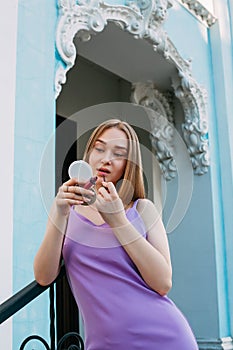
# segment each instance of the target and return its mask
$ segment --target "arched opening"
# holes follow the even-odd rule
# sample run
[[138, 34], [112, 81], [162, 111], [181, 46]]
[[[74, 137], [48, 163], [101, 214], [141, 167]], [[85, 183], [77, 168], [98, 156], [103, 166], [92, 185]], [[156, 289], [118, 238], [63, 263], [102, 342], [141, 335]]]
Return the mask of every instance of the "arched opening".
[[[124, 14], [120, 15], [121, 5], [113, 7], [119, 12], [114, 20], [103, 8], [102, 10], [106, 17], [103, 25], [97, 21], [100, 28], [97, 30], [92, 21], [74, 22], [65, 33], [69, 33], [68, 37], [61, 39], [63, 32], [59, 28], [60, 38], [58, 50], [63, 61], [57, 70], [56, 87], [67, 79], [57, 100], [57, 113], [65, 118], [88, 107], [103, 103], [116, 102], [130, 102], [133, 83], [138, 82], [145, 83], [151, 81], [161, 93], [172, 92], [174, 97], [175, 111], [175, 123], [181, 134], [183, 124], [187, 126], [187, 141], [193, 134], [193, 124], [198, 126], [196, 133], [200, 140], [204, 130], [198, 125], [205, 110], [199, 108], [200, 103], [205, 108], [201, 98], [201, 92], [197, 84], [190, 74], [190, 68], [188, 62], [182, 59], [169, 39], [158, 26], [154, 26], [149, 35], [139, 30], [134, 34], [133, 25], [128, 23]], [[153, 190], [154, 182], [155, 165], [149, 160], [146, 165], [151, 175], [147, 186]], [[88, 137], [88, 132], [78, 137], [77, 158], [81, 157], [83, 145]], [[151, 148], [149, 133], [143, 133], [143, 128], [139, 128], [138, 132], [146, 148]], [[205, 150], [199, 152], [199, 140], [195, 144], [191, 144], [193, 150], [194, 158], [205, 155]], [[60, 295], [59, 308], [67, 308], [68, 293]], [[148, 13], [143, 12], [145, 24], [150, 22]], [[114, 9], [110, 6], [105, 5], [107, 9]], [[75, 15], [80, 11], [76, 7]], [[197, 167], [202, 168], [202, 161]], [[194, 116], [194, 120], [190, 119], [189, 116]], [[77, 123], [77, 130], [81, 127]], [[87, 38], [92, 40], [81, 41]], [[122, 23], [127, 23], [126, 28]], [[72, 305], [69, 310], [74, 310]], [[158, 41], [158, 34], [161, 41]], [[155, 6], [155, 2], [150, 2]], [[135, 17], [138, 14], [136, 10]]]
[[[74, 65], [67, 74], [67, 80], [57, 100], [57, 126], [63, 120], [73, 115], [74, 113], [95, 105], [113, 102], [121, 102], [129, 103], [132, 91], [132, 83], [138, 80], [147, 81], [150, 76], [154, 79], [157, 79], [152, 73], [158, 74], [158, 84], [165, 92], [170, 83], [168, 75], [166, 82], [162, 79], [163, 73], [167, 72], [166, 67], [161, 67], [161, 69], [155, 69], [153, 62], [154, 51], [149, 44], [135, 39], [128, 33], [123, 31], [114, 24], [109, 24], [104, 31], [93, 37], [90, 42], [81, 42], [77, 38], [76, 47], [79, 54]], [[57, 187], [61, 184], [61, 180], [65, 181], [69, 162], [82, 157], [84, 147], [91, 131], [88, 126], [83, 128], [88, 130], [80, 136], [79, 131], [80, 123], [85, 123], [85, 118], [81, 118], [76, 124], [72, 119], [66, 126], [57, 136], [56, 142], [57, 146], [57, 159], [56, 163], [61, 165], [57, 168]], [[69, 331], [80, 331], [78, 324], [77, 313], [77, 309], [66, 280], [64, 280], [57, 288], [57, 312], [61, 321], [57, 326], [58, 340], [64, 334]], [[140, 116], [128, 116], [132, 123], [139, 126], [135, 127], [142, 144], [142, 152], [150, 153], [152, 148], [148, 130], [150, 130], [149, 120], [144, 118], [140, 121]], [[154, 167], [157, 166], [157, 171], [159, 175], [159, 167], [153, 162], [151, 157], [147, 154], [143, 157], [144, 167], [146, 170], [145, 184], [151, 199], [153, 199], [153, 191], [155, 178], [158, 186], [160, 182], [159, 176], [154, 176], [155, 171]], [[77, 129], [77, 141], [76, 154], [73, 144], [67, 156], [62, 154], [61, 150], [68, 147], [64, 143], [73, 138], [74, 129]], [[124, 65], [122, 63], [122, 58], [116, 56], [116, 51], [121, 53], [124, 47], [128, 47], [131, 46], [131, 49], [125, 52]], [[156, 66], [164, 62], [157, 54], [157, 59]], [[101, 50], [106, 54], [105, 60], [101, 60]], [[137, 64], [131, 64], [135, 57], [137, 57]], [[166, 61], [165, 64], [169, 69], [174, 70]], [[98, 47], [98, 54], [95, 58], [95, 48]], [[66, 159], [65, 162], [59, 160], [60, 157]], [[101, 49], [108, 47], [108, 51]]]

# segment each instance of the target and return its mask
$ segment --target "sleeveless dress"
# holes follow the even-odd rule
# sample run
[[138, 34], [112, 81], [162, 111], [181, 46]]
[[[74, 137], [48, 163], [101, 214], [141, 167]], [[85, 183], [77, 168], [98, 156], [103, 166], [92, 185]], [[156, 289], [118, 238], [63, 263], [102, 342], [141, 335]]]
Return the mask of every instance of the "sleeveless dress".
[[[71, 208], [63, 249], [63, 256], [70, 285], [72, 292], [83, 317], [85, 337], [85, 350], [198, 350], [196, 340], [186, 319], [173, 302], [166, 296], [161, 296], [150, 288], [141, 277], [135, 265], [119, 243], [110, 227], [107, 223], [96, 225], [92, 222]], [[146, 240], [145, 227], [136, 208], [137, 200], [133, 206], [126, 211], [127, 218]]]

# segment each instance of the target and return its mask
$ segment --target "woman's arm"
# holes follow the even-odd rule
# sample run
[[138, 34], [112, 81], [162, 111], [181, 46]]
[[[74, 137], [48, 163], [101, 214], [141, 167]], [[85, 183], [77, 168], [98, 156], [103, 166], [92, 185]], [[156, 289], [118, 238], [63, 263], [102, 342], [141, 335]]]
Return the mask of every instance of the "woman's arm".
[[[139, 200], [138, 206], [138, 210], [144, 222], [147, 229], [148, 239], [145, 239], [128, 220], [119, 202], [120, 200], [115, 190], [112, 185], [108, 185], [108, 189], [109, 193], [107, 195], [101, 188], [101, 196], [110, 204], [110, 196], [112, 199], [113, 207], [109, 210], [105, 206], [105, 214], [101, 213], [112, 228], [115, 235], [130, 257], [138, 269], [143, 279], [150, 287], [161, 295], [167, 294], [171, 287], [172, 283], [172, 272], [169, 249], [166, 233], [160, 217], [153, 203], [146, 199]], [[103, 201], [102, 197], [99, 201]]]
[[44, 238], [42, 243], [34, 259], [34, 272], [35, 278], [40, 285], [48, 285], [54, 281], [60, 271], [62, 247], [71, 206], [74, 205], [79, 205], [84, 203], [84, 201], [90, 201], [85, 197], [81, 197], [84, 195], [93, 195], [92, 191], [83, 189], [82, 187], [77, 186], [77, 180], [71, 179], [62, 185], [59, 189], [57, 196], [56, 196], [50, 212]]
[[35, 257], [34, 262], [34, 272], [35, 278], [39, 284], [44, 286], [48, 285], [53, 282], [59, 273], [60, 269], [61, 258], [61, 254], [65, 231], [67, 223], [67, 216], [60, 215], [55, 200], [51, 209], [48, 220], [44, 238], [40, 247]]

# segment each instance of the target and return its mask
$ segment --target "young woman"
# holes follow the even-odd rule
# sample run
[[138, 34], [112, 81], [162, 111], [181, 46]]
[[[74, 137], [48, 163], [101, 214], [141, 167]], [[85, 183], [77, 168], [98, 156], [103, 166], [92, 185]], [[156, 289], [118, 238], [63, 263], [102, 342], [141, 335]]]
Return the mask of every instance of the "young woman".
[[53, 204], [49, 217], [45, 236], [34, 262], [35, 279], [42, 285], [48, 285], [54, 280], [59, 272], [61, 259], [63, 256], [70, 285], [75, 298], [83, 317], [85, 330], [85, 350], [92, 350], [197, 350], [198, 347], [193, 334], [184, 316], [166, 295], [171, 288], [172, 272], [168, 243], [165, 230], [159, 214], [152, 202], [145, 198], [139, 142], [136, 133], [128, 123], [116, 119], [112, 119], [101, 124], [92, 134], [86, 148], [84, 158], [91, 166], [97, 181], [95, 186], [96, 200], [91, 205], [84, 205], [92, 202], [93, 190], [83, 188], [84, 183], [78, 183], [77, 179], [70, 179], [61, 186]]

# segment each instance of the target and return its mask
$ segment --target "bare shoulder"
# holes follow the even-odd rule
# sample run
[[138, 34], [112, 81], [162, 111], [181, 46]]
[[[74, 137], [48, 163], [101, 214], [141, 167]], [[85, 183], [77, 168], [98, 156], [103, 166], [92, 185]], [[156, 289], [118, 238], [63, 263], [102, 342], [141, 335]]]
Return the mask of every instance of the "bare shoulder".
[[151, 213], [156, 214], [160, 213], [159, 212], [155, 205], [151, 200], [144, 198], [143, 199], [139, 199], [137, 205], [137, 209], [138, 211], [141, 215], [145, 215], [148, 211], [151, 215]]
[[147, 228], [148, 229], [155, 225], [155, 224], [162, 223], [161, 214], [161, 213], [156, 206], [151, 200], [147, 199], [139, 199], [137, 205], [137, 209]]

